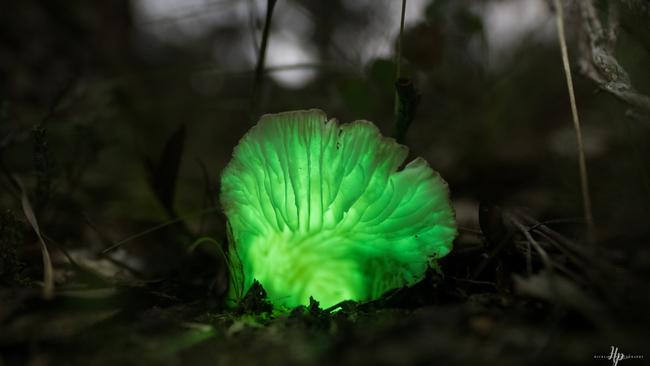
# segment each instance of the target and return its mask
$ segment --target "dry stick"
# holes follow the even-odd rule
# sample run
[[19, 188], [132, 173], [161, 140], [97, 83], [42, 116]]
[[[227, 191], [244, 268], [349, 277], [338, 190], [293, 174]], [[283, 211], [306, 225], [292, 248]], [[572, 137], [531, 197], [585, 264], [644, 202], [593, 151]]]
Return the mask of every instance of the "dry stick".
[[[607, 297], [610, 302], [614, 304], [621, 305], [621, 302], [607, 281], [603, 274], [606, 273], [614, 273], [615, 269], [609, 268], [594, 268], [594, 264], [596, 264], [593, 259], [586, 259], [582, 256], [573, 252], [563, 243], [554, 238], [552, 234], [543, 230], [546, 227], [542, 226], [536, 229], [531, 228], [538, 235], [546, 240], [565, 255], [578, 267], [582, 274], [581, 276], [586, 283], [592, 284], [599, 288]], [[573, 276], [574, 281], [576, 280], [577, 276]]]
[[558, 289], [555, 277], [555, 270], [554, 265], [550, 258], [548, 254], [542, 247], [533, 237], [530, 233], [530, 230], [519, 221], [515, 216], [511, 215], [509, 218], [513, 225], [523, 234], [526, 239], [538, 253], [545, 267], [548, 272], [548, 284], [550, 292], [559, 297], [560, 293]]
[[[404, 26], [405, 16], [406, 0], [402, 0], [401, 14], [400, 27], [400, 31], [398, 39], [397, 49], [397, 53], [395, 57], [396, 71], [396, 76], [395, 81], [397, 82], [401, 77], [401, 67], [402, 45], [402, 41]], [[399, 97], [397, 91], [395, 91], [394, 108], [394, 112], [396, 116], [399, 112]]]
[[510, 220], [517, 229], [523, 234], [526, 239], [538, 253], [543, 263], [548, 270], [551, 275], [554, 271], [554, 266], [548, 254], [537, 241], [532, 236], [529, 229], [525, 226], [515, 217], [511, 215]]
[[260, 48], [256, 67], [251, 99], [253, 119], [257, 113], [260, 92], [263, 82], [264, 68], [266, 53], [270, 31], [273, 10], [277, 0], [267, 0], [266, 16]]
[[554, 0], [556, 11], [556, 20], [560, 46], [571, 107], [573, 122], [576, 134], [578, 147], [579, 168], [581, 183], [581, 187], [585, 220], [587, 224], [589, 238], [592, 239], [594, 232], [594, 226], [589, 189], [588, 177], [585, 157], [580, 124], [579, 120], [572, 79], [565, 36], [563, 20], [563, 12], [562, 5], [560, 0]]

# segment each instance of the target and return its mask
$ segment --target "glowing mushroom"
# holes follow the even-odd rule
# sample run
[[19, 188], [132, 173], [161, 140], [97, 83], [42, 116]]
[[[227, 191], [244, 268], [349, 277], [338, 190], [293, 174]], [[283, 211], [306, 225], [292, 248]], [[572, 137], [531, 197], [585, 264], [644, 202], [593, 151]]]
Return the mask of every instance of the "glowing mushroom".
[[230, 224], [232, 245], [242, 271], [231, 280], [232, 287], [246, 292], [255, 279], [262, 283], [273, 305], [291, 307], [308, 303], [311, 295], [325, 308], [344, 300], [369, 300], [379, 298], [385, 291], [414, 283], [422, 278], [428, 266], [451, 250], [456, 231], [454, 212], [450, 204], [447, 183], [420, 157], [398, 170], [408, 155], [408, 148], [384, 137], [372, 123], [363, 120], [341, 125], [318, 109], [266, 115], [243, 137], [234, 151], [232, 160], [222, 173], [221, 201]]

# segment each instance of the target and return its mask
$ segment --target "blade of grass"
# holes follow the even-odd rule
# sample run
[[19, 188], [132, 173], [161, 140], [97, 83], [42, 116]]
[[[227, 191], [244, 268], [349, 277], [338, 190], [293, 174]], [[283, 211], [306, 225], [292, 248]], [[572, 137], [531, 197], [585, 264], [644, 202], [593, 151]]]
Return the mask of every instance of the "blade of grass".
[[[190, 245], [187, 252], [191, 253], [195, 251], [197, 247], [205, 243], [210, 244], [215, 248], [222, 258], [226, 264], [231, 279], [237, 276], [236, 272], [238, 269], [232, 259], [223, 249], [222, 245], [216, 240], [212, 238], [208, 237], [200, 237]], [[243, 290], [239, 286], [238, 281], [232, 281], [232, 285], [235, 286], [234, 290], [236, 294], [240, 294]]]
[[21, 202], [23, 211], [29, 223], [32, 227], [36, 234], [40, 244], [42, 254], [44, 278], [43, 281], [44, 284], [43, 289], [43, 297], [46, 299], [50, 299], [54, 297], [54, 285], [53, 268], [49, 252], [41, 231], [36, 217], [26, 191], [18, 178], [14, 176], [14, 180], [17, 184], [21, 192]]
[[183, 222], [186, 220], [200, 217], [209, 213], [218, 212], [221, 208], [215, 207], [199, 211], [192, 214], [181, 216], [175, 219], [167, 221], [155, 226], [138, 233], [128, 236], [128, 237], [117, 242], [102, 251], [102, 255], [110, 252], [129, 242], [166, 227], [179, 223]]

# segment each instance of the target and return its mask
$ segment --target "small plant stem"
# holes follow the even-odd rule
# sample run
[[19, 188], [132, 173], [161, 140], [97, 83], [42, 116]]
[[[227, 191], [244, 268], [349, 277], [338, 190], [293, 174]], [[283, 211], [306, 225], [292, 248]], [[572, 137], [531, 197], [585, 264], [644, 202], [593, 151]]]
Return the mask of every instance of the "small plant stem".
[[[401, 77], [401, 67], [402, 45], [402, 40], [404, 27], [405, 15], [406, 4], [407, 0], [402, 0], [401, 15], [400, 26], [400, 30], [398, 38], [397, 48], [397, 52], [395, 56], [396, 71], [396, 75], [395, 79], [396, 83]], [[397, 91], [395, 91], [394, 108], [394, 112], [397, 116], [399, 109], [399, 97]]]
[[563, 17], [563, 8], [560, 0], [554, 0], [554, 4], [556, 9], [556, 22], [563, 63], [566, 79], [571, 107], [573, 122], [576, 133], [578, 148], [579, 167], [584, 214], [587, 225], [589, 238], [593, 240], [594, 230], [594, 226], [591, 203], [586, 162], [580, 124], [575, 97], [571, 72], [565, 36]]
[[209, 208], [187, 215], [178, 217], [150, 228], [138, 233], [131, 235], [126, 238], [114, 243], [109, 247], [103, 250], [100, 254], [104, 255], [120, 247], [125, 244], [130, 242], [134, 240], [152, 233], [164, 228], [184, 221], [189, 219], [201, 217], [207, 214], [220, 211], [220, 208]]
[[267, 0], [267, 7], [264, 27], [256, 66], [251, 99], [252, 106], [251, 110], [254, 118], [259, 106], [259, 98], [263, 83], [264, 68], [265, 64], [266, 52], [267, 49], [273, 11], [277, 0]]

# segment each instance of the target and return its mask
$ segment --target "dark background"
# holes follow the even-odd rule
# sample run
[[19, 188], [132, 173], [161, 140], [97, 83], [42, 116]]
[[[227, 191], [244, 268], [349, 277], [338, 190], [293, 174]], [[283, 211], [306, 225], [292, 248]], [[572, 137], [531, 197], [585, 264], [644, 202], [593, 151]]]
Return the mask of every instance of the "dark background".
[[[423, 156], [449, 183], [461, 233], [452, 254], [441, 261], [444, 275], [431, 272], [423, 282], [370, 304], [351, 304], [335, 314], [312, 307], [272, 316], [262, 298], [251, 296], [234, 310], [223, 307], [227, 283], [225, 219], [218, 209], [219, 176], [239, 138], [265, 113], [318, 108], [342, 122], [364, 119], [375, 122], [386, 136], [396, 133], [395, 84], [401, 0], [277, 1], [272, 14], [264, 73], [257, 80], [255, 71], [268, 8], [266, 0], [157, 0], [69, 1], [23, 0], [2, 4], [0, 23], [0, 365], [101, 364], [386, 364], [483, 363], [508, 364], [564, 362], [606, 364], [592, 356], [610, 353], [612, 344], [625, 354], [650, 356], [647, 352], [647, 284], [649, 271], [650, 153], [650, 3], [645, 0], [590, 0], [608, 35], [604, 65], [594, 61], [593, 35], [582, 5], [569, 1], [564, 6], [566, 34], [590, 180], [595, 229], [589, 236], [583, 215], [576, 142], [552, 3], [544, 0], [408, 1], [402, 40], [401, 75], [419, 91], [419, 105], [404, 139], [413, 156]], [[44, 269], [40, 244], [21, 199], [29, 202], [52, 258], [55, 298], [42, 299]], [[193, 251], [187, 249], [200, 238], [213, 238]]]

